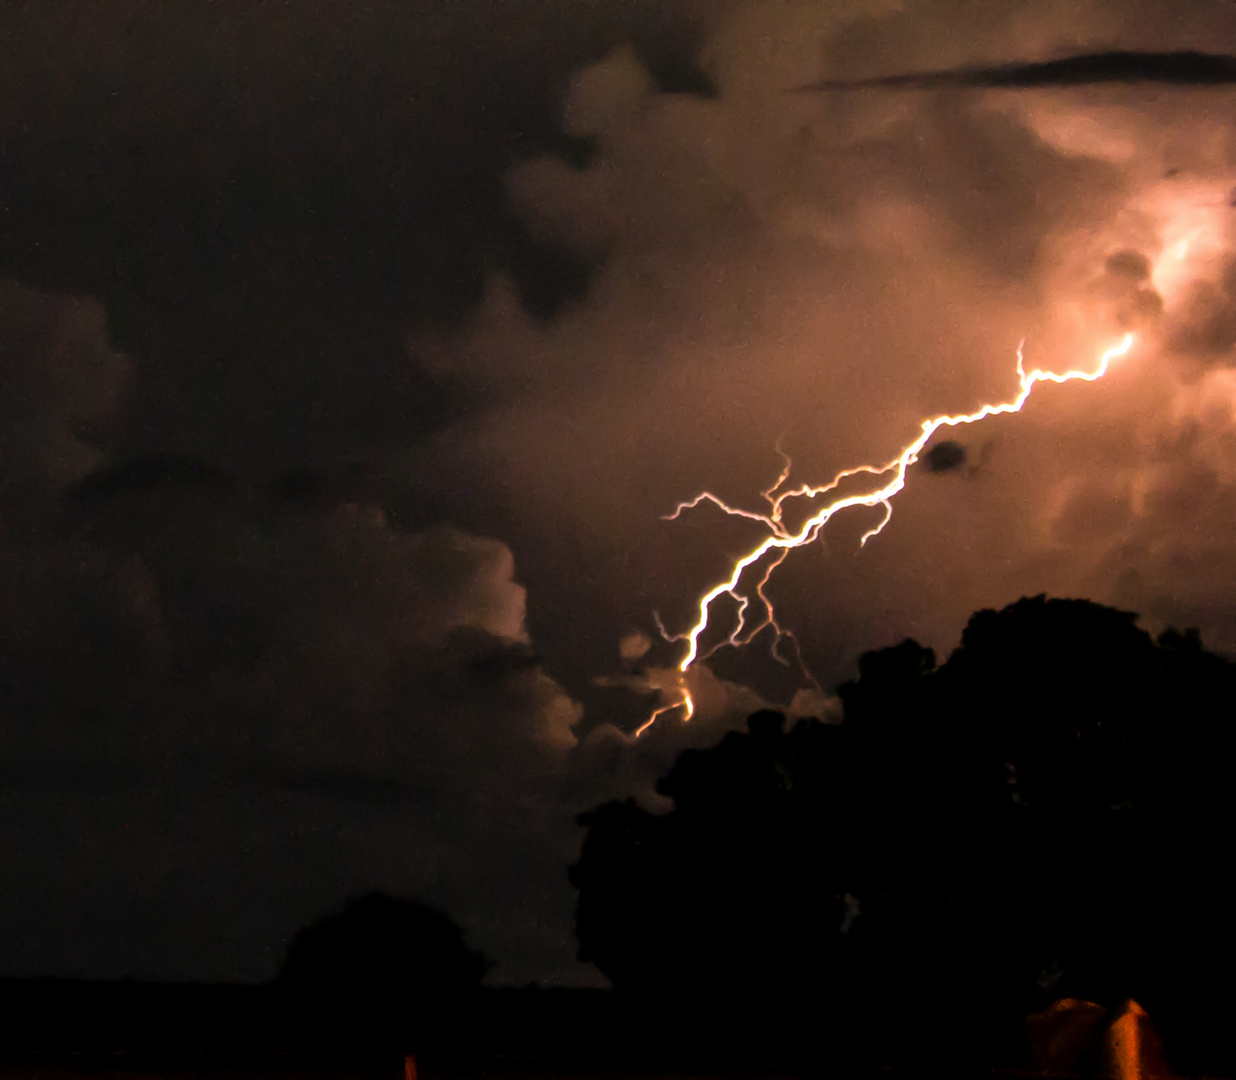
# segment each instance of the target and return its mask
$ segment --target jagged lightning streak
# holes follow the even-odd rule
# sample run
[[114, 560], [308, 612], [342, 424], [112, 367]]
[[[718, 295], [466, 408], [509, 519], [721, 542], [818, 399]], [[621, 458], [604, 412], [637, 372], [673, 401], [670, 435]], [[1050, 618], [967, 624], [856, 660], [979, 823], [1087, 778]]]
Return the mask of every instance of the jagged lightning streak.
[[654, 710], [645, 722], [634, 732], [636, 739], [652, 726], [659, 717], [669, 712], [682, 708], [684, 711], [683, 722], [689, 721], [694, 713], [694, 700], [684, 686], [681, 690], [681, 700], [671, 702]]
[[[840, 471], [830, 482], [819, 486], [805, 485], [780, 492], [790, 475], [791, 459], [779, 449], [784, 465], [776, 482], [761, 495], [770, 506], [768, 514], [734, 507], [707, 491], [679, 504], [664, 520], [671, 520], [707, 501], [729, 515], [760, 522], [768, 531], [768, 537], [734, 563], [730, 576], [704, 593], [698, 601], [698, 619], [687, 632], [670, 635], [657, 619], [658, 627], [668, 640], [687, 642], [686, 652], [677, 669], [684, 675], [695, 662], [711, 654], [700, 654], [700, 635], [707, 629], [712, 605], [720, 596], [729, 595], [738, 605], [737, 627], [718, 645], [745, 645], [767, 627], [772, 627], [777, 641], [788, 633], [778, 624], [773, 606], [764, 590], [771, 576], [791, 550], [814, 542], [826, 524], [840, 511], [856, 506], [884, 508], [881, 522], [861, 535], [860, 546], [881, 532], [892, 517], [892, 499], [904, 488], [908, 469], [918, 460], [918, 455], [940, 428], [971, 424], [994, 415], [1019, 412], [1038, 382], [1066, 383], [1075, 380], [1093, 382], [1105, 375], [1112, 360], [1129, 352], [1135, 337], [1129, 332], [1120, 343], [1103, 351], [1094, 370], [1072, 370], [1062, 373], [1024, 369], [1023, 340], [1017, 348], [1018, 394], [1009, 402], [983, 406], [975, 412], [956, 416], [944, 415], [922, 421], [920, 434], [893, 459], [883, 466], [861, 465]], [[837, 498], [810, 516], [796, 531], [786, 527], [782, 517], [788, 500], [802, 498], [812, 500], [836, 490], [844, 480], [861, 474], [888, 479], [872, 490]], [[754, 593], [763, 606], [763, 618], [751, 630], [745, 627], [746, 613], [753, 597], [738, 590], [743, 573], [772, 553]], [[694, 714], [695, 703], [686, 685], [678, 684], [677, 699], [659, 707], [636, 732], [640, 736], [663, 714], [682, 709], [686, 720]]]

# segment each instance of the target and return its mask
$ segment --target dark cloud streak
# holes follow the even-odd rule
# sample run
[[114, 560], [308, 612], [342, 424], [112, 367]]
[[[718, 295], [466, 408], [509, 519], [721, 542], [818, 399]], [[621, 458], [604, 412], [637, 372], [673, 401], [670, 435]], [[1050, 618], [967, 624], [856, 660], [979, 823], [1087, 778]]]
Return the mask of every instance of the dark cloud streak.
[[837, 91], [871, 89], [1019, 88], [1080, 86], [1102, 84], [1154, 83], [1181, 86], [1215, 86], [1236, 84], [1236, 57], [1195, 52], [1149, 52], [1115, 51], [1081, 55], [1043, 62], [1009, 64], [990, 67], [970, 67], [947, 71], [923, 71], [861, 79], [828, 79], [795, 88], [796, 92]]

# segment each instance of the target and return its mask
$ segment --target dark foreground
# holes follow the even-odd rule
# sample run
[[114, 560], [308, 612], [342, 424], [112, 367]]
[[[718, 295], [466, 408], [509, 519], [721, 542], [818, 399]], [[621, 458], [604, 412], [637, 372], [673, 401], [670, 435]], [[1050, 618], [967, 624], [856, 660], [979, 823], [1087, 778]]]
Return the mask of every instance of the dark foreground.
[[[981, 1001], [912, 1001], [876, 1017], [847, 1013], [843, 1002], [743, 1003], [633, 1000], [607, 991], [491, 990], [449, 1000], [400, 1003], [298, 996], [274, 986], [207, 986], [0, 980], [0, 1078], [169, 1080], [182, 1077], [407, 1079], [409, 1067], [417, 1080], [529, 1080], [548, 1076], [578, 1080], [827, 1077], [831, 1080], [1025, 1077], [1040, 1073], [1024, 1022], [984, 1015]], [[1174, 1076], [1234, 1076], [1229, 1018], [1217, 1015], [1155, 1018]], [[1069, 1072], [1097, 1077], [1112, 1070], [1096, 1058]]]
[[[218, 1056], [206, 1055], [109, 1055], [46, 1055], [22, 1059], [14, 1058], [0, 1062], [0, 1078], [29, 1080], [190, 1080], [378, 1080], [406, 1080], [407, 1062], [372, 1057], [354, 1060], [324, 1059], [300, 1055]], [[561, 1080], [702, 1080], [716, 1073], [615, 1070], [565, 1073], [540, 1069], [521, 1068], [514, 1071], [502, 1069], [446, 1074], [427, 1072], [416, 1065], [417, 1080]], [[787, 1080], [810, 1077], [831, 1080], [1028, 1080], [1027, 1074], [935, 1072], [927, 1073], [817, 1069], [739, 1074], [739, 1080]]]

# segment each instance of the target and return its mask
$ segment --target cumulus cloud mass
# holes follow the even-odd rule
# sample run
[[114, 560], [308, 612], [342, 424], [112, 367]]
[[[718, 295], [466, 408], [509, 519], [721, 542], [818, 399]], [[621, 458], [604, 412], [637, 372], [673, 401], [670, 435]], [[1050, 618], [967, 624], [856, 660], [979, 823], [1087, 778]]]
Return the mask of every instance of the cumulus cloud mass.
[[[152, 286], [142, 303], [106, 278], [53, 281], [41, 252], [7, 258], [0, 296], [0, 710], [2, 951], [9, 973], [259, 979], [271, 976], [290, 933], [353, 895], [380, 887], [443, 907], [494, 960], [496, 981], [600, 982], [575, 956], [566, 868], [579, 850], [574, 814], [618, 794], [658, 804], [652, 782], [684, 746], [709, 744], [762, 704], [838, 719], [834, 690], [864, 651], [913, 637], [947, 656], [970, 612], [1046, 591], [1136, 610], [1147, 627], [1198, 626], [1209, 648], [1236, 654], [1236, 88], [1133, 84], [794, 90], [815, 83], [1036, 61], [1113, 50], [1236, 52], [1232, 4], [1040, 3], [748, 0], [622, 16], [527, 3], [529, 41], [555, 39], [557, 83], [524, 96], [546, 115], [535, 145], [493, 131], [493, 215], [519, 244], [485, 225], [476, 288], [463, 284], [458, 317], [440, 320], [394, 254], [360, 284], [337, 284], [330, 224], [281, 255], [276, 234], [192, 286], [219, 300], [218, 362], [190, 313]], [[1022, 412], [949, 431], [909, 474], [884, 531], [860, 547], [882, 508], [849, 509], [777, 568], [766, 588], [791, 639], [720, 650], [687, 674], [697, 714], [669, 713], [634, 740], [653, 707], [676, 700], [683, 641], [699, 600], [767, 530], [708, 504], [665, 518], [701, 490], [753, 512], [789, 457], [792, 483], [823, 483], [844, 467], [891, 460], [929, 418], [1015, 397], [1019, 341], [1029, 369], [1088, 369], [1129, 331], [1135, 344], [1101, 381], [1037, 386]], [[381, 136], [416, 142], [529, 81], [521, 45], [477, 47], [496, 82]], [[417, 204], [419, 176], [365, 228], [418, 245], [452, 248], [451, 224]], [[578, 272], [548, 313], [531, 303], [519, 248]], [[439, 52], [478, 84], [488, 79], [440, 42], [488, 41], [486, 28], [440, 13]], [[297, 105], [258, 85], [255, 108], [295, 129]], [[8, 199], [40, 178], [34, 165], [8, 164]], [[401, 421], [407, 387], [431, 387], [425, 412]], [[318, 332], [333, 288], [349, 322]], [[460, 134], [442, 175], [477, 152]], [[184, 181], [212, 192], [234, 182], [213, 174]], [[729, 633], [736, 607], [720, 601], [715, 614]]]
[[1152, 622], [1196, 622], [1215, 647], [1232, 648], [1223, 445], [1230, 439], [1232, 91], [1114, 85], [921, 93], [889, 90], [787, 95], [827, 69], [852, 74], [1043, 56], [1078, 47], [1217, 46], [1205, 32], [1232, 28], [1219, 11], [1181, 23], [1147, 6], [1131, 21], [1103, 4], [1000, 14], [931, 4], [853, 11], [812, 4], [745, 5], [716, 27], [700, 58], [718, 91], [714, 98], [659, 93], [628, 48], [576, 73], [563, 109], [563, 125], [596, 141], [595, 158], [582, 170], [550, 155], [520, 164], [507, 177], [512, 202], [537, 234], [599, 262], [589, 296], [546, 326], [527, 317], [499, 279], [453, 355], [465, 379], [518, 378], [475, 423], [443, 434], [438, 452], [472, 461], [477, 474], [517, 490], [524, 517], [557, 524], [531, 562], [587, 565], [600, 582], [584, 608], [649, 632], [654, 607], [673, 631], [689, 627], [695, 598], [760, 537], [760, 526], [726, 521], [708, 504], [667, 525], [657, 519], [702, 489], [754, 511], [788, 451], [797, 481], [821, 483], [848, 465], [889, 460], [917, 434], [921, 419], [1015, 397], [1017, 343], [1024, 338], [1027, 368], [1085, 369], [1130, 330], [1136, 347], [1100, 384], [1040, 387], [1023, 413], [958, 431], [952, 456], [966, 467], [914, 469], [888, 528], [860, 552], [856, 540], [882, 512], [855, 510], [779, 569], [770, 589], [812, 668], [827, 686], [849, 670], [857, 651], [911, 634], [947, 650], [969, 611], [1044, 589], [1138, 609]]

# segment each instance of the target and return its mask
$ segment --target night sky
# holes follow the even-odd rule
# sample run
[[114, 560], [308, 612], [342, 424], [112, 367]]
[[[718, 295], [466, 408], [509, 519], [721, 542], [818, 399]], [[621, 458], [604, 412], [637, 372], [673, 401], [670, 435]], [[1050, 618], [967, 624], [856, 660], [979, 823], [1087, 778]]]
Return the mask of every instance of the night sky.
[[[1236, 655], [1236, 86], [1156, 79], [1123, 60], [1095, 82], [1009, 66], [1117, 51], [1236, 53], [1236, 4], [1054, 0], [1028, 5], [906, 0], [297, 0], [0, 2], [0, 975], [258, 981], [272, 977], [293, 932], [376, 888], [439, 906], [494, 960], [493, 984], [605, 985], [575, 957], [567, 867], [579, 854], [578, 811], [629, 793], [656, 805], [651, 783], [686, 745], [710, 745], [761, 704], [829, 718], [860, 653], [913, 637], [947, 656], [970, 612], [1046, 591], [1138, 611], [1146, 628], [1197, 626], [1210, 649]], [[1087, 368], [1128, 330], [1138, 341], [1103, 381], [1038, 387], [1022, 413], [951, 432], [913, 469], [885, 532], [859, 548], [880, 510], [850, 511], [781, 567], [768, 589], [805, 665], [777, 665], [761, 641], [691, 670], [696, 717], [666, 716], [636, 742], [630, 735], [671, 690], [682, 646], [659, 637], [688, 629], [697, 597], [763, 534], [704, 505], [672, 522], [662, 518], [701, 489], [753, 510], [789, 454], [797, 481], [821, 483], [845, 466], [889, 460], [933, 417], [1013, 397], [1019, 340], [1029, 368]], [[952, 79], [880, 85], [886, 75], [958, 71]]]

